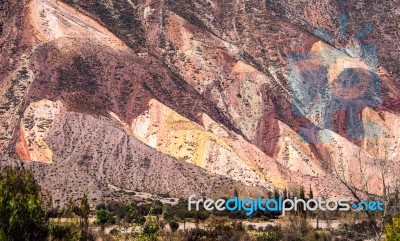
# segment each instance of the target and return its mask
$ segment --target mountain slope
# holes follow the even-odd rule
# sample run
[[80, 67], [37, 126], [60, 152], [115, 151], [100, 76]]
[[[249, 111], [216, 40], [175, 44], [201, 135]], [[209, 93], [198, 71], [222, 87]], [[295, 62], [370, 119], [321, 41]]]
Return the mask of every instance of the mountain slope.
[[[370, 191], [380, 194], [382, 163], [385, 163], [387, 180], [397, 179], [399, 158], [398, 74], [395, 69], [396, 55], [387, 49], [389, 42], [395, 51], [398, 45], [397, 31], [390, 19], [376, 17], [384, 10], [373, 12], [373, 26], [388, 30], [385, 36], [386, 42], [377, 38], [382, 29], [369, 38], [376, 47], [377, 60], [364, 48], [368, 43], [358, 42], [340, 43], [340, 11], [346, 6], [326, 1], [319, 3], [325, 9], [323, 14], [313, 4], [294, 1], [246, 1], [132, 0], [76, 1], [31, 0], [21, 2], [11, 1], [1, 2], [1, 63], [5, 68], [1, 71], [0, 126], [0, 152], [21, 161], [23, 165], [35, 171], [40, 181], [61, 203], [88, 190], [92, 198], [108, 200], [115, 194], [110, 187], [183, 197], [193, 193], [216, 195], [230, 194], [236, 188], [244, 195], [257, 195], [271, 190], [301, 185], [311, 186], [317, 194], [329, 197], [350, 196], [339, 178], [345, 178], [359, 188], [364, 188], [363, 175], [368, 175]], [[364, 23], [365, 16], [357, 18], [351, 8], [349, 21]], [[336, 42], [320, 34], [323, 27]], [[348, 25], [351, 33], [356, 31], [353, 23]], [[364, 11], [375, 4], [359, 7]], [[86, 189], [88, 183], [96, 188]], [[360, 164], [365, 171], [359, 174]], [[346, 81], [358, 79], [353, 84]]]

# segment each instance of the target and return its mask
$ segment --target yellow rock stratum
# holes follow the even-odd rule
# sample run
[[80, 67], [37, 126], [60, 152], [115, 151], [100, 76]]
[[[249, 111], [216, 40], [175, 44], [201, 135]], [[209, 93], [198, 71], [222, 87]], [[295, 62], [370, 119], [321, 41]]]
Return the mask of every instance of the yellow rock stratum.
[[132, 132], [135, 137], [161, 152], [203, 168], [213, 173], [226, 176], [249, 185], [275, 186], [282, 187], [286, 184], [275, 160], [267, 156], [255, 147], [247, 142], [240, 136], [229, 131], [206, 115], [202, 113], [203, 126], [199, 125], [180, 115], [168, 107], [153, 99], [149, 104], [149, 109], [132, 121], [131, 128]]
[[60, 103], [44, 99], [30, 104], [25, 111], [21, 123], [19, 136], [20, 140], [16, 147], [17, 152], [21, 159], [26, 160], [39, 161], [48, 163], [52, 162], [52, 150], [49, 148], [44, 139], [52, 124], [57, 115], [60, 113], [61, 105]]

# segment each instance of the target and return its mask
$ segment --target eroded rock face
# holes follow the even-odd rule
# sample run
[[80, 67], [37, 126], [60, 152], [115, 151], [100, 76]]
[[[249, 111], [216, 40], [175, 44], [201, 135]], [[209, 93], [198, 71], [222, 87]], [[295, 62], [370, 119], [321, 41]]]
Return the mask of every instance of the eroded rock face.
[[[396, 164], [399, 159], [400, 128], [398, 128], [400, 119], [397, 115], [387, 111], [376, 111], [369, 108], [365, 108], [362, 113], [362, 117], [364, 121], [364, 128], [370, 138], [366, 138], [364, 139], [361, 147], [369, 153], [369, 154], [382, 160], [387, 160], [393, 162]], [[374, 138], [374, 136], [382, 137], [380, 138]]]
[[[246, 141], [241, 137], [215, 122], [208, 116], [203, 113], [203, 126], [196, 124], [185, 118], [156, 100], [152, 100], [149, 104], [149, 110], [145, 112], [133, 121], [131, 125], [132, 133], [140, 140], [161, 152], [203, 168], [209, 172], [228, 177], [234, 180], [243, 182], [248, 185], [259, 186], [277, 186], [284, 187], [285, 179], [281, 172], [279, 171], [277, 163]], [[256, 160], [266, 162], [264, 167], [269, 166], [267, 170], [261, 170]], [[264, 172], [268, 172], [263, 175], [259, 175]]]
[[[54, 121], [50, 130], [43, 140], [52, 152], [54, 161], [50, 164], [42, 162], [23, 162], [24, 167], [33, 171], [37, 177], [40, 185], [52, 193], [53, 202], [56, 206], [65, 204], [69, 198], [77, 199], [87, 192], [92, 205], [121, 198], [121, 200], [132, 200], [132, 196], [128, 192], [144, 192], [169, 195], [173, 197], [185, 198], [191, 194], [213, 196], [231, 195], [236, 188], [240, 192], [247, 190], [255, 194], [262, 194], [265, 190], [260, 186], [247, 186], [241, 182], [235, 181], [223, 176], [211, 173], [203, 169], [163, 154], [141, 142], [128, 134], [113, 121], [104, 117], [97, 117], [74, 112], [62, 111]], [[115, 192], [113, 187], [123, 190], [127, 190], [126, 194]], [[87, 143], [93, 144], [88, 147]]]
[[19, 141], [16, 145], [16, 151], [21, 160], [26, 160], [39, 161], [47, 163], [52, 162], [53, 153], [44, 140], [53, 123], [55, 118], [60, 114], [60, 110], [62, 106], [60, 102], [54, 102], [47, 100], [42, 100], [30, 104], [25, 111], [21, 123]]
[[[90, 176], [94, 175], [100, 183], [108, 184], [128, 190], [137, 190], [155, 193], [164, 193], [173, 196], [185, 197], [191, 193], [211, 195], [219, 191], [223, 192], [222, 187], [237, 184], [238, 183], [216, 174], [209, 173], [193, 165], [181, 162], [171, 157], [164, 155], [149, 147], [128, 135], [115, 124], [109, 120], [76, 113], [65, 112], [59, 117], [51, 131], [45, 139], [54, 153], [54, 162], [58, 165], [68, 165], [71, 161], [74, 165], [71, 171], [76, 172], [87, 171]], [[81, 177], [77, 175], [77, 180], [73, 181], [83, 189], [87, 187], [85, 182], [79, 184]], [[85, 143], [96, 143], [88, 148]]]
[[[192, 192], [218, 196], [239, 189], [249, 196], [277, 188], [292, 187], [300, 185], [311, 186], [316, 194], [327, 197], [350, 196], [340, 179], [345, 179], [358, 187], [363, 187], [367, 178], [370, 192], [380, 193], [382, 171], [391, 180], [398, 176], [400, 125], [399, 120], [398, 27], [394, 20], [399, 14], [398, 7], [391, 1], [382, 5], [357, 1], [340, 2], [330, 1], [220, 1], [146, 0], [74, 1], [33, 0], [24, 2], [9, 1], [2, 6], [0, 13], [4, 33], [1, 37], [1, 62], [5, 70], [1, 70], [0, 125], [0, 151], [20, 159], [36, 173], [41, 183], [58, 198], [57, 204], [89, 190], [94, 202], [112, 199], [113, 194], [124, 199], [110, 189], [139, 190], [154, 193], [168, 193], [182, 198]], [[347, 33], [356, 35], [369, 19], [375, 31], [358, 38], [343, 37], [343, 25], [347, 26]], [[376, 49], [362, 49], [372, 44]], [[364, 54], [376, 53], [377, 58], [372, 57]], [[345, 9], [348, 15], [341, 15]]]

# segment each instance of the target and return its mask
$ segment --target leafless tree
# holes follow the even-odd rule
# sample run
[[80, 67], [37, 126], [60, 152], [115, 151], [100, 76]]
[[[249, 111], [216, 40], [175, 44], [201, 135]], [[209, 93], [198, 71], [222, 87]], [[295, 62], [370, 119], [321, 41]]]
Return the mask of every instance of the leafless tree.
[[[339, 158], [338, 165], [333, 165], [333, 170], [335, 175], [351, 194], [357, 202], [366, 201], [370, 201], [379, 199], [383, 204], [383, 211], [379, 212], [371, 212], [371, 210], [363, 209], [368, 219], [370, 227], [374, 233], [374, 240], [378, 241], [382, 238], [384, 226], [388, 220], [387, 216], [394, 206], [390, 206], [395, 195], [397, 195], [399, 186], [399, 181], [395, 173], [392, 173], [394, 165], [390, 157], [395, 150], [389, 146], [390, 141], [394, 137], [387, 135], [379, 138], [384, 142], [379, 144], [378, 138], [375, 138], [373, 142], [368, 142], [366, 147], [368, 150], [369, 156], [366, 155], [367, 152], [360, 148], [355, 156], [357, 161], [358, 169], [346, 175], [346, 169], [343, 157], [343, 153], [340, 153]], [[380, 187], [379, 186], [380, 193], [373, 193], [370, 189], [372, 178], [378, 179]], [[377, 168], [377, 172], [373, 175], [367, 171], [370, 163]], [[359, 179], [359, 184], [354, 183], [354, 179]], [[397, 146], [397, 142], [396, 140], [392, 146]]]

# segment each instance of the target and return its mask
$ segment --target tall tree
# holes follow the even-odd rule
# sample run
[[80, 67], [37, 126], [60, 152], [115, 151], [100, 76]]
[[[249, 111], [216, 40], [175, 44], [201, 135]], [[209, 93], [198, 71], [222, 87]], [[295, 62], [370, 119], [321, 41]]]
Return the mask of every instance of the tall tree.
[[274, 189], [274, 199], [278, 200], [276, 199], [278, 199], [280, 195], [278, 190], [276, 189]]
[[304, 200], [305, 198], [305, 193], [304, 186], [300, 186], [299, 194], [299, 198]]
[[[299, 197], [301, 200], [305, 200], [305, 190], [304, 186], [300, 186], [299, 195]], [[303, 216], [306, 214], [305, 207], [303, 203], [299, 203], [298, 209], [300, 214]]]
[[87, 240], [88, 234], [89, 222], [88, 220], [90, 212], [90, 208], [86, 194], [84, 194], [81, 200], [80, 206], [79, 208], [80, 224], [82, 229], [82, 233], [81, 240]]
[[288, 192], [286, 187], [283, 192], [283, 197], [284, 201], [286, 199], [288, 199]]
[[35, 240], [39, 241], [47, 239], [48, 229], [48, 217], [45, 209], [44, 198], [39, 187], [35, 181], [32, 174], [28, 171], [11, 168], [4, 168], [0, 174], [0, 240], [15, 241], [26, 241]]
[[234, 197], [239, 197], [239, 194], [237, 189], [235, 187], [234, 192]]

